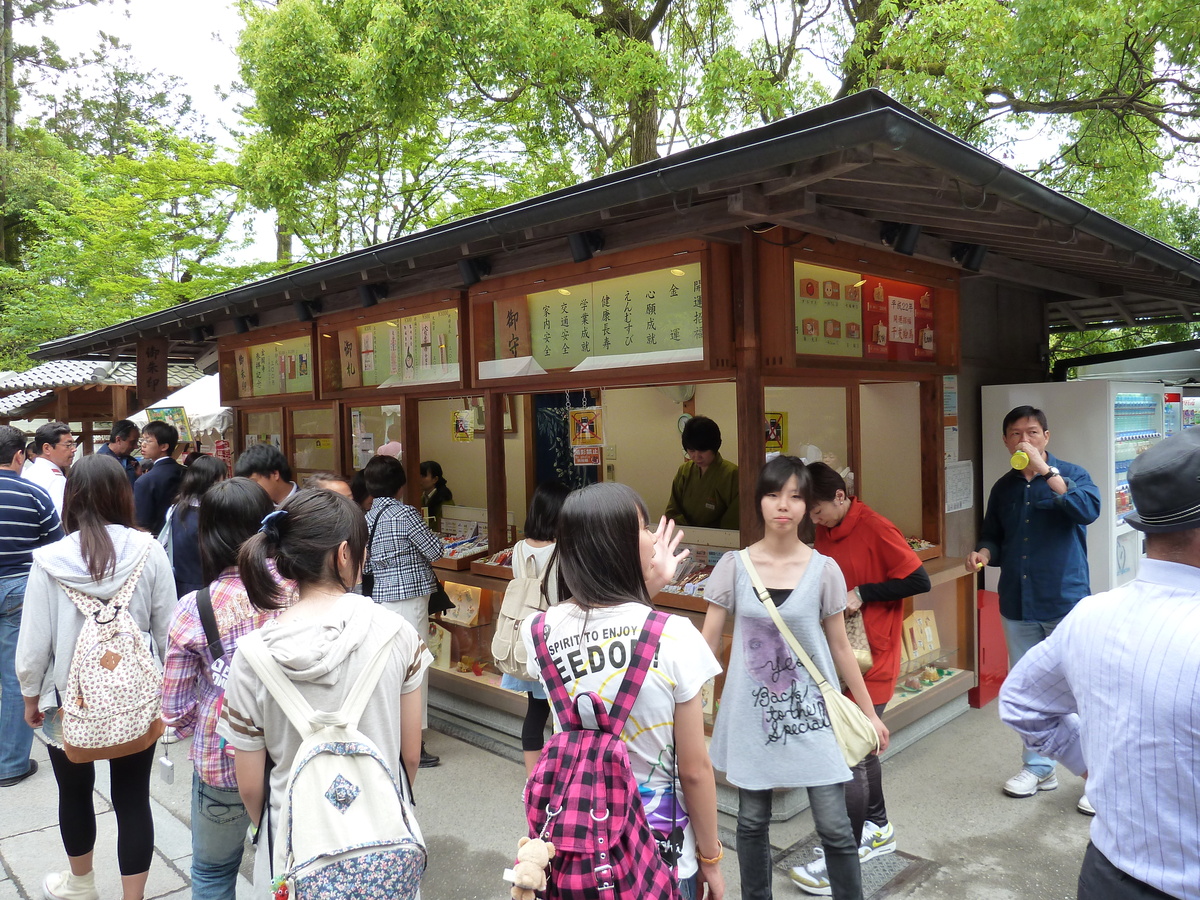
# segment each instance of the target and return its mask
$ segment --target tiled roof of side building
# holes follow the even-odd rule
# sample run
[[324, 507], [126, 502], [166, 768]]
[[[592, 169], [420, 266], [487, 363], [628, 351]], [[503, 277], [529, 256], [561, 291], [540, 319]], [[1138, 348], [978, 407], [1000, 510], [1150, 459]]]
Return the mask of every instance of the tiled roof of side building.
[[[136, 364], [132, 362], [105, 363], [92, 360], [53, 360], [23, 372], [10, 374], [0, 379], [0, 392], [41, 390], [94, 384], [136, 386]], [[204, 373], [193, 365], [172, 363], [167, 366], [168, 385], [174, 389], [188, 385], [200, 379]]]

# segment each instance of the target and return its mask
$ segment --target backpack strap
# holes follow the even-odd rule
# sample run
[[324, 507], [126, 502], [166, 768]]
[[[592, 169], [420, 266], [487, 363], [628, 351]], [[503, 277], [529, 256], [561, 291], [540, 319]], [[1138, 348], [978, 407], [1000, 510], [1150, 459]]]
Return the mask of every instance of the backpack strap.
[[143, 572], [149, 553], [148, 543], [146, 547], [131, 573], [115, 594], [106, 601], [58, 581], [60, 586], [81, 614], [87, 617], [96, 617], [103, 611], [107, 611], [111, 614], [102, 622], [97, 618], [99, 624], [110, 622], [121, 610], [127, 608], [137, 584]]
[[206, 585], [197, 592], [196, 599], [197, 609], [211, 657], [214, 662], [225, 656], [225, 652], [220, 636], [211, 599], [211, 585]]
[[608, 713], [613, 734], [620, 734], [630, 713], [655, 657], [661, 636], [669, 617], [666, 613], [656, 610], [651, 610], [633, 650], [631, 660], [620, 688]]
[[[602, 704], [592, 701], [597, 724], [603, 730], [619, 736], [631, 711], [653, 661], [668, 615], [656, 610], [651, 610], [631, 654], [630, 662], [621, 685], [610, 709], [606, 711]], [[550, 658], [547, 640], [549, 630], [542, 612], [534, 617], [532, 627], [536, 656], [549, 697], [554, 704], [560, 725], [566, 730], [577, 730], [583, 727], [576, 705], [572, 701], [557, 667]]]
[[[357, 679], [343, 704], [342, 711], [350, 727], [356, 729], [368, 703], [383, 673], [392, 650], [392, 642], [402, 629], [405, 622], [399, 615], [389, 614], [385, 620], [385, 624], [377, 624], [373, 630], [382, 634], [383, 640]], [[378, 619], [384, 618], [381, 614]]]
[[546, 612], [538, 612], [532, 619], [531, 633], [534, 641], [535, 656], [545, 684], [549, 698], [553, 704], [560, 725], [565, 730], [578, 730], [583, 727], [582, 722], [567, 690], [557, 666], [550, 657], [547, 640], [550, 627], [545, 623]]
[[381, 676], [391, 649], [392, 641], [399, 632], [404, 620], [395, 615], [396, 623], [389, 622], [378, 629], [384, 633], [385, 639], [372, 656], [347, 695], [341, 709], [332, 712], [315, 710], [303, 696], [271, 655], [259, 633], [253, 630], [239, 640], [238, 646], [281, 709], [304, 740], [326, 725], [343, 723], [349, 727], [357, 729], [360, 718]]

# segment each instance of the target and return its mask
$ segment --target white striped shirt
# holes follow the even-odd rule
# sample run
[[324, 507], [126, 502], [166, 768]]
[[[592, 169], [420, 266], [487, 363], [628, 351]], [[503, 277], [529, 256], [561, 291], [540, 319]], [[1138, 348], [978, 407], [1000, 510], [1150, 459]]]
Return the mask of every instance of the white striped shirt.
[[1097, 813], [1091, 825], [1091, 841], [1118, 869], [1176, 898], [1200, 899], [1200, 568], [1149, 558], [1141, 562], [1137, 579], [1130, 584], [1080, 601], [1048, 639], [1035, 646], [1011, 671], [1000, 694], [1000, 717], [1020, 734], [1027, 747], [1061, 762], [1077, 774], [1087, 773], [1087, 795]]

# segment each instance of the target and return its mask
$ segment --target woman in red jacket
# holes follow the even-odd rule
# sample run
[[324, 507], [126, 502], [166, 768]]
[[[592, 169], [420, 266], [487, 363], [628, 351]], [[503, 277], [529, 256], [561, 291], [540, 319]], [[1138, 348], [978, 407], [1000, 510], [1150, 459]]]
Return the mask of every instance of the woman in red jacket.
[[[881, 715], [893, 695], [900, 670], [904, 598], [929, 591], [930, 582], [923, 565], [895, 525], [856, 498], [848, 497], [846, 483], [836, 471], [822, 461], [808, 464], [813, 483], [813, 501], [808, 514], [815, 526], [817, 551], [834, 559], [842, 570], [848, 590], [846, 614], [861, 610], [874, 664], [863, 677], [877, 713]], [[846, 798], [851, 824], [859, 838], [861, 862], [896, 850], [894, 830], [888, 819], [883, 792], [879, 756], [871, 754], [852, 770], [854, 779], [846, 785]], [[820, 857], [806, 867], [798, 868], [793, 878], [803, 889], [819, 885], [824, 873], [824, 860]]]

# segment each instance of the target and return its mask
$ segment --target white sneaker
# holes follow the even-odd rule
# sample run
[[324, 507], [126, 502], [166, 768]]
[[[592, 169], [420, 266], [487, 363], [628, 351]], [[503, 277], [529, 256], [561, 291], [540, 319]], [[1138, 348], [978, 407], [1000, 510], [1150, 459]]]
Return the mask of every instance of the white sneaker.
[[1086, 816], [1096, 816], [1096, 811], [1084, 793], [1080, 798], [1077, 804], [1077, 811]]
[[831, 896], [832, 892], [828, 877], [826, 862], [823, 847], [817, 846], [814, 851], [815, 859], [805, 866], [792, 867], [789, 874], [792, 881], [804, 891], [813, 895]]
[[1047, 791], [1056, 789], [1058, 785], [1056, 775], [1053, 771], [1042, 779], [1027, 768], [1023, 768], [1020, 772], [1004, 783], [1003, 792], [1010, 797], [1023, 798], [1034, 796], [1038, 791]]
[[69, 870], [61, 872], [51, 873], [46, 876], [43, 883], [43, 896], [48, 900], [99, 900], [99, 895], [95, 887], [94, 878], [94, 871], [82, 876], [73, 875]]
[[888, 823], [881, 828], [870, 821], [866, 821], [863, 826], [862, 837], [859, 848], [860, 863], [896, 851], [896, 841], [894, 829], [891, 823]]

